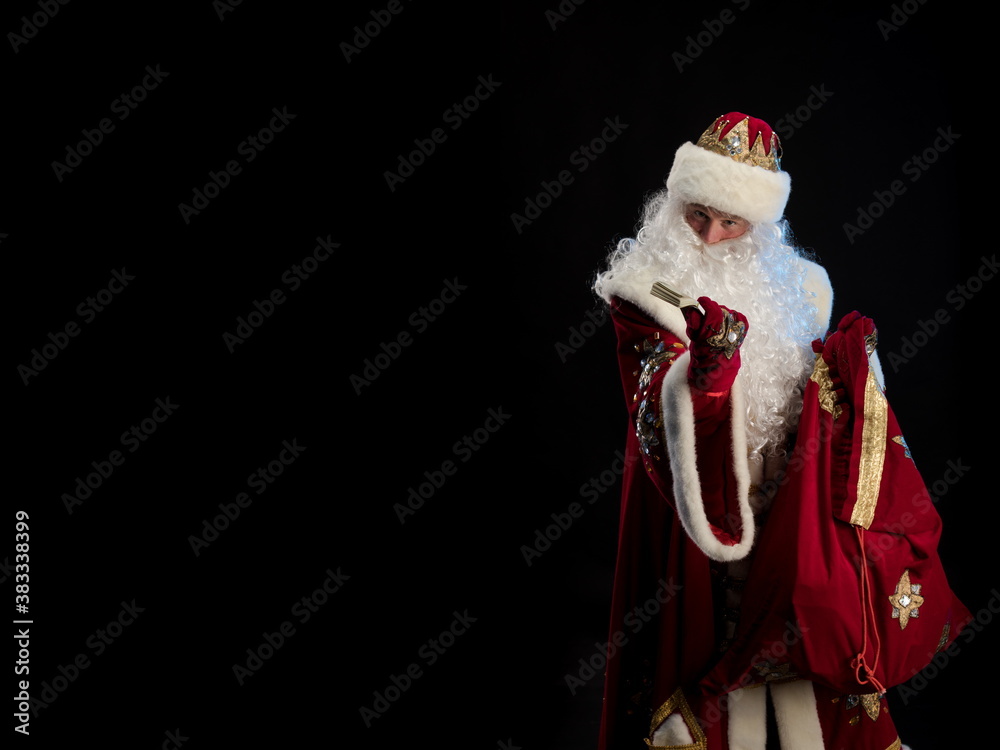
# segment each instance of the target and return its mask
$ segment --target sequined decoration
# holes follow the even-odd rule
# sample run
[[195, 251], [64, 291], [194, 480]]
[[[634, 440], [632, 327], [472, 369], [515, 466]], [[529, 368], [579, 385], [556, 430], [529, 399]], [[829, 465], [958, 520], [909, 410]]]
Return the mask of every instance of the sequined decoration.
[[643, 455], [654, 460], [660, 460], [660, 451], [657, 450], [661, 444], [659, 436], [663, 425], [656, 394], [649, 395], [649, 387], [653, 377], [665, 363], [669, 362], [684, 350], [683, 344], [675, 342], [668, 348], [657, 334], [652, 341], [648, 339], [634, 348], [642, 354], [638, 376], [638, 388], [632, 400], [639, 401], [636, 419], [636, 432]]
[[881, 698], [878, 692], [860, 695], [861, 703], [866, 713], [872, 721], [877, 720], [880, 712]]
[[[865, 713], [872, 721], [876, 721], [880, 714], [882, 696], [877, 693], [859, 694], [861, 695], [853, 694], [845, 696], [845, 711], [851, 711], [861, 705]], [[848, 721], [852, 726], [856, 726], [860, 721], [860, 714], [849, 717]], [[840, 699], [836, 698], [832, 700], [835, 704]]]
[[866, 352], [869, 357], [873, 354], [877, 347], [878, 334], [877, 329], [873, 329], [872, 333], [865, 337]]
[[945, 623], [936, 649], [936, 653], [942, 651], [948, 643], [950, 632], [950, 621]]
[[912, 460], [912, 456], [904, 437], [901, 435], [892, 438], [893, 442], [894, 442], [900, 445], [904, 448], [904, 453], [905, 457]]
[[746, 324], [741, 321], [737, 322], [728, 310], [723, 310], [723, 323], [721, 331], [705, 340], [714, 349], [721, 350], [727, 359], [731, 359], [735, 352], [741, 345], [746, 335], [747, 329]]
[[922, 585], [910, 583], [909, 570], [905, 570], [896, 586], [895, 593], [888, 598], [893, 607], [892, 618], [899, 620], [900, 629], [905, 629], [911, 617], [915, 618], [919, 616], [919, 608], [924, 602], [924, 597], [920, 595]]
[[776, 665], [770, 662], [766, 662], [753, 665], [753, 669], [766, 683], [778, 680], [788, 680], [797, 679], [798, 675], [791, 671], [791, 665], [787, 663]]
[[724, 139], [720, 139], [720, 142], [727, 151], [729, 156], [736, 156], [742, 153], [743, 150], [741, 145], [739, 136], [735, 134], [732, 134]]

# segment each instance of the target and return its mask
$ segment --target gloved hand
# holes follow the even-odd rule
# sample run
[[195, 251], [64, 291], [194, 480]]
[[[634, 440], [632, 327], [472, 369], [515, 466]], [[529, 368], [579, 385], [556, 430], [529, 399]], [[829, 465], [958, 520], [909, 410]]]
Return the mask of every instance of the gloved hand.
[[720, 394], [729, 390], [734, 382], [740, 366], [740, 347], [749, 328], [747, 318], [740, 313], [721, 306], [707, 296], [697, 298], [705, 313], [694, 306], [681, 309], [687, 324], [687, 334], [690, 339], [689, 379], [692, 387], [703, 392]]

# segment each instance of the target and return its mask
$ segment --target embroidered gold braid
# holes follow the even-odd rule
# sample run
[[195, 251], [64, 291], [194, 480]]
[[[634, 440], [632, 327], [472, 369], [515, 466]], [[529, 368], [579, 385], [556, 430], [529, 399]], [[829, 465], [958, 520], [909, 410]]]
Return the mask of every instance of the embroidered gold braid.
[[645, 742], [649, 750], [707, 750], [707, 740], [705, 734], [685, 698], [681, 689], [677, 689], [654, 713], [651, 721], [650, 730], [650, 735], [672, 714], [676, 711], [680, 711], [685, 723], [695, 740], [693, 744], [662, 746], [653, 745], [651, 740], [646, 737]]
[[829, 371], [829, 367], [823, 358], [822, 353], [816, 353], [815, 364], [810, 380], [818, 384], [818, 399], [820, 407], [830, 413], [834, 421], [838, 419], [842, 411], [841, 407], [836, 404], [836, 396]]
[[868, 529], [872, 523], [878, 499], [886, 448], [886, 439], [888, 406], [885, 398], [878, 386], [873, 369], [869, 367], [864, 396], [864, 424], [862, 430], [861, 460], [859, 470], [857, 497], [852, 513], [851, 523]]

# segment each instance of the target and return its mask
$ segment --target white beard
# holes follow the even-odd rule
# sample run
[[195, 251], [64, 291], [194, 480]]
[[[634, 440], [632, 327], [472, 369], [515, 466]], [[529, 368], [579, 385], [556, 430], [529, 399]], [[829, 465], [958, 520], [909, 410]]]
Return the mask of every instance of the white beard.
[[815, 308], [803, 286], [805, 272], [798, 252], [783, 241], [781, 227], [774, 225], [753, 225], [747, 233], [736, 239], [706, 246], [684, 220], [682, 200], [658, 194], [647, 204], [642, 227], [635, 240], [624, 240], [610, 258], [608, 270], [597, 278], [598, 291], [604, 277], [644, 269], [678, 291], [694, 298], [705, 296], [728, 308], [745, 314], [750, 326], [741, 349], [741, 367], [738, 376], [746, 394], [748, 446], [752, 461], [784, 454], [788, 435], [796, 430], [802, 404], [802, 394], [814, 361], [811, 344], [815, 337]]

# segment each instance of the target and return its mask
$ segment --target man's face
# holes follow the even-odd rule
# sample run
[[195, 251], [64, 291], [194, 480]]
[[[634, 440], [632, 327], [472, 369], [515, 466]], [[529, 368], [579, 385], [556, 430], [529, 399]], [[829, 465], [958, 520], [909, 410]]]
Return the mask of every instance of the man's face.
[[740, 217], [731, 215], [700, 204], [690, 203], [685, 206], [685, 221], [707, 246], [720, 242], [737, 238], [745, 234], [749, 228], [750, 222]]

